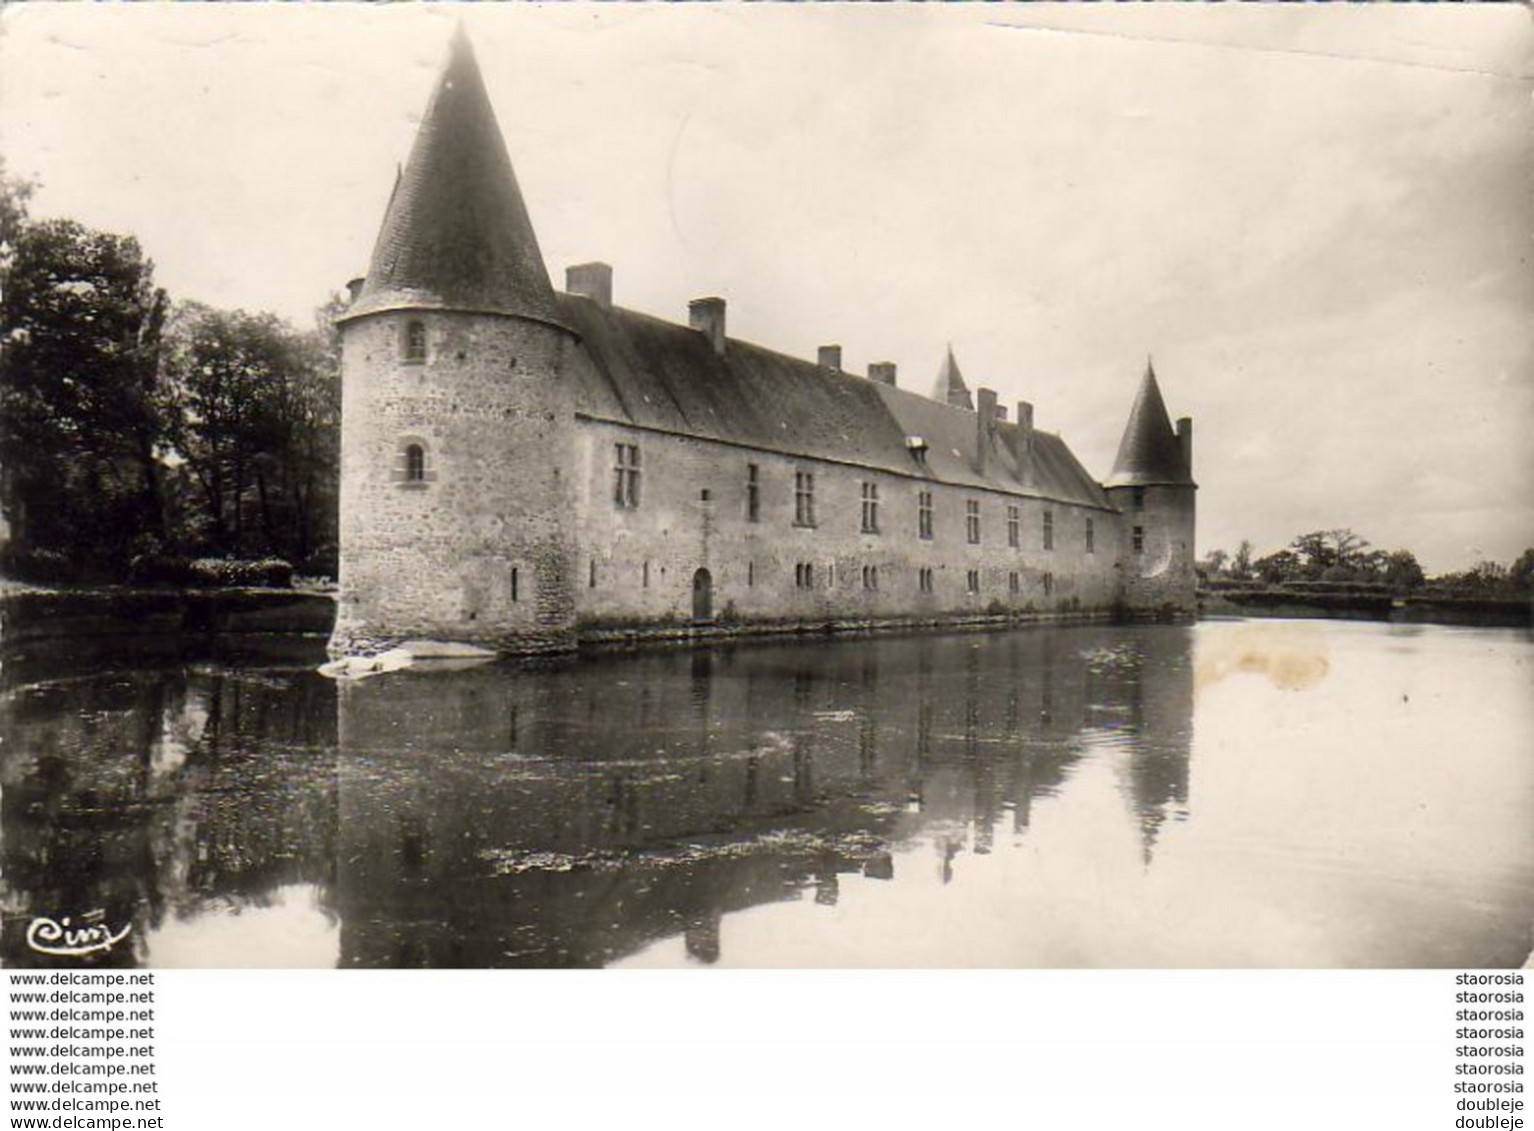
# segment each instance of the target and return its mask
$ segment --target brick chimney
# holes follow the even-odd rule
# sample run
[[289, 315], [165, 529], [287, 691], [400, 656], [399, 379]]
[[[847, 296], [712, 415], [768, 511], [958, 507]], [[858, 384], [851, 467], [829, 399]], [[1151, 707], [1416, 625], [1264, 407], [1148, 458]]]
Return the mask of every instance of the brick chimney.
[[1021, 433], [1031, 436], [1034, 424], [1034, 410], [1032, 404], [1026, 401], [1018, 401], [1016, 407], [1016, 421]]
[[1025, 483], [1030, 482], [1034, 426], [1034, 406], [1028, 401], [1018, 401], [1016, 405], [1016, 427], [1012, 435], [1012, 450], [1018, 465], [1019, 478]]
[[876, 362], [870, 364], [868, 368], [868, 376], [870, 380], [888, 385], [892, 387], [896, 385], [897, 365], [892, 362]]
[[726, 347], [726, 301], [718, 297], [706, 297], [689, 301], [689, 326], [705, 335], [716, 354], [723, 355]]
[[978, 474], [985, 475], [988, 471], [992, 453], [992, 449], [997, 430], [998, 414], [997, 396], [994, 390], [982, 387], [976, 390], [977, 407], [976, 412], [976, 458], [975, 469]]
[[1184, 466], [1191, 473], [1192, 468], [1193, 428], [1193, 422], [1191, 418], [1185, 416], [1177, 421], [1176, 429], [1179, 448]]
[[591, 299], [604, 309], [610, 309], [612, 305], [612, 267], [601, 261], [569, 266], [566, 272], [566, 293]]
[[1006, 407], [998, 404], [996, 408], [996, 418], [998, 422], [1006, 422], [1008, 418], [1008, 411]]
[[359, 277], [351, 279], [347, 282], [346, 287], [348, 294], [348, 298], [350, 302], [355, 302], [360, 294], [365, 282], [365, 277]]
[[842, 364], [842, 346], [833, 344], [820, 346], [818, 350], [818, 363], [820, 367], [832, 370], [840, 371]]

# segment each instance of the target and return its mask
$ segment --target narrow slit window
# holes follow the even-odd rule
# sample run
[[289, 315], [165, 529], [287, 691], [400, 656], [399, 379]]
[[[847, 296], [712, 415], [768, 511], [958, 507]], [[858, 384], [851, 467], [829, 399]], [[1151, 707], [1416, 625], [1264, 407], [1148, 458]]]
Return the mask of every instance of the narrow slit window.
[[760, 476], [759, 465], [753, 463], [747, 465], [747, 494], [746, 499], [747, 521], [755, 523], [759, 521], [760, 515]]
[[1054, 516], [1052, 511], [1045, 510], [1042, 517], [1042, 549], [1047, 550], [1052, 550], [1054, 546]]
[[405, 447], [405, 472], [404, 477], [407, 482], [424, 482], [426, 477], [426, 470], [425, 449], [421, 444], [411, 443]]
[[405, 324], [403, 342], [403, 360], [408, 363], [424, 363], [427, 359], [427, 337], [425, 323], [413, 320]]

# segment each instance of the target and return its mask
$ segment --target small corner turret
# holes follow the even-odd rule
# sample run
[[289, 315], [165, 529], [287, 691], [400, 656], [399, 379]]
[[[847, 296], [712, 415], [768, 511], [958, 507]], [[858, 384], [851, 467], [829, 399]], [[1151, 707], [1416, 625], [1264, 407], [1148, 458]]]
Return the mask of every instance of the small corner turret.
[[1191, 616], [1196, 610], [1196, 580], [1194, 570], [1196, 511], [1196, 486], [1192, 473], [1192, 418], [1180, 418], [1175, 432], [1159, 387], [1153, 361], [1149, 358], [1110, 474], [1104, 485], [1110, 500], [1123, 516], [1120, 552], [1123, 610], [1133, 616]]
[[975, 407], [971, 393], [966, 384], [957, 362], [951, 344], [947, 348], [945, 358], [934, 386], [932, 399], [952, 406], [974, 411]]

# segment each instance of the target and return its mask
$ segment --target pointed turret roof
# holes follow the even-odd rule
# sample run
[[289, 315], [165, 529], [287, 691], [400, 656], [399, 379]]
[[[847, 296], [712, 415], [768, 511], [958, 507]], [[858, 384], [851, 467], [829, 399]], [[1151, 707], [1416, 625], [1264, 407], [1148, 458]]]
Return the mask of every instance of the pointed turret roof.
[[932, 399], [948, 404], [973, 410], [974, 406], [972, 398], [949, 344], [933, 390]]
[[1148, 358], [1146, 370], [1120, 444], [1112, 473], [1104, 485], [1108, 487], [1192, 483], [1192, 479], [1158, 385], [1152, 362]]
[[454, 34], [445, 65], [422, 118], [408, 162], [397, 179], [361, 291], [346, 317], [403, 307], [432, 307], [501, 313], [556, 320], [556, 307], [546, 268], [470, 43], [461, 26]]

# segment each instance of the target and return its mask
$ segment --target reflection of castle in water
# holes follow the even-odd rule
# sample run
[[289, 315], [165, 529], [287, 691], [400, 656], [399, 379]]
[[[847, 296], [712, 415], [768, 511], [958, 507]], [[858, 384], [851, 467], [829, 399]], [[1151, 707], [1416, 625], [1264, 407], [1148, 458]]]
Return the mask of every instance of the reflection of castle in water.
[[[722, 920], [734, 911], [811, 892], [816, 903], [835, 905], [847, 873], [898, 883], [913, 846], [928, 841], [944, 878], [962, 883], [964, 857], [1026, 834], [1039, 804], [1059, 791], [1088, 750], [1112, 764], [1148, 861], [1162, 822], [1186, 812], [1192, 683], [1189, 631], [1149, 626], [890, 639], [602, 658], [548, 668], [496, 665], [460, 671], [410, 672], [338, 687], [303, 674], [161, 673], [14, 690], [4, 701], [4, 903], [13, 913], [96, 906], [148, 933], [166, 919], [261, 903], [284, 885], [311, 884], [340, 924], [340, 964], [362, 966], [600, 965], [663, 937], [681, 936], [695, 960], [719, 958]], [[5, 960], [34, 962], [8, 928]], [[117, 688], [120, 708], [100, 705]]]

